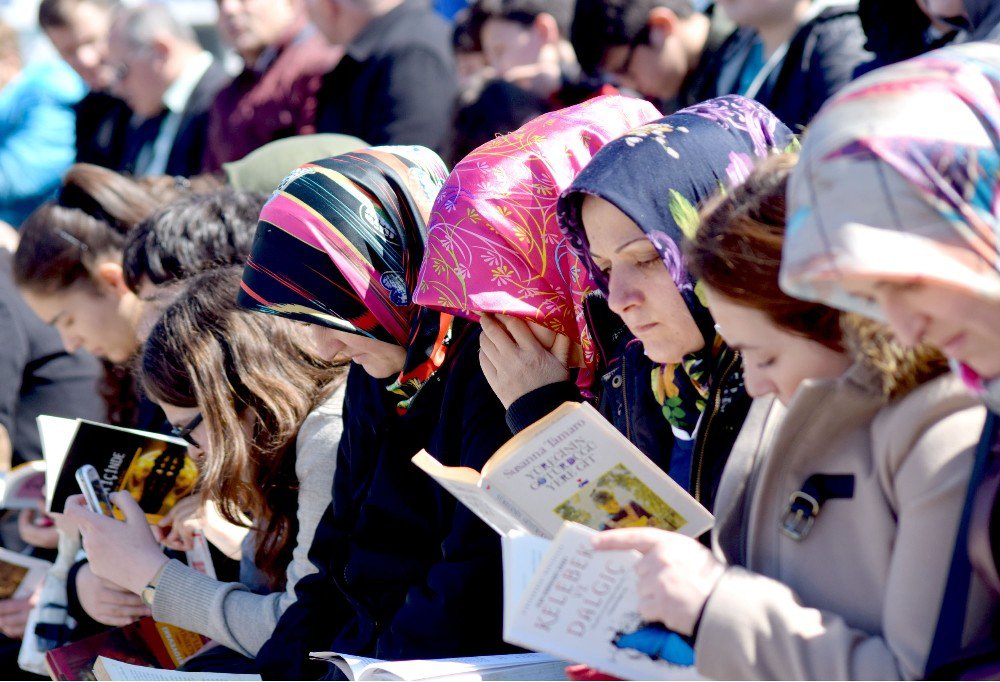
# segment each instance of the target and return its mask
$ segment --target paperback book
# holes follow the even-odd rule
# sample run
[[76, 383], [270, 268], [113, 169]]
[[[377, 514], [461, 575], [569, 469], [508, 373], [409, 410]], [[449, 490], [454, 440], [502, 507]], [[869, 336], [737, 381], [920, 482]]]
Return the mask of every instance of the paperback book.
[[[52, 474], [46, 478], [46, 512], [62, 512], [67, 498], [80, 491], [75, 476], [76, 471], [83, 463], [95, 466], [106, 490], [110, 493], [127, 490], [137, 502], [151, 523], [158, 522], [177, 501], [195, 489], [198, 473], [196, 465], [187, 455], [187, 445], [183, 440], [155, 433], [107, 425], [80, 419], [69, 419], [44, 415], [37, 418], [47, 470]], [[113, 511], [120, 518], [120, 511]]]
[[480, 472], [464, 467], [447, 467], [423, 449], [412, 460], [502, 536], [516, 530], [551, 539], [565, 520], [599, 530], [627, 527], [655, 527], [697, 537], [711, 528], [714, 520], [712, 515], [600, 415], [587, 403], [566, 403], [515, 436], [491, 457]]

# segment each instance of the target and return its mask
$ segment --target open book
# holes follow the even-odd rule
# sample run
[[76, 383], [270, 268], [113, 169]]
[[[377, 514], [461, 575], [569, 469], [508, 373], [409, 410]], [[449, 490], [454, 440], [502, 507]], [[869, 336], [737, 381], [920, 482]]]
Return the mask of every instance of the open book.
[[40, 509], [40, 504], [45, 500], [45, 463], [42, 459], [22, 463], [12, 468], [8, 472], [0, 473], [0, 509]]
[[337, 667], [348, 680], [385, 680], [389, 681], [408, 680], [448, 680], [452, 682], [488, 680], [564, 680], [566, 662], [544, 654], [533, 653], [425, 660], [386, 661], [330, 652], [311, 652], [310, 658], [326, 661]]
[[69, 419], [44, 415], [37, 418], [44, 457], [49, 474], [46, 479], [46, 511], [62, 513], [67, 497], [81, 491], [75, 479], [76, 470], [83, 464], [94, 465], [108, 493], [126, 490], [135, 498], [151, 523], [157, 522], [181, 498], [194, 490], [198, 475], [197, 467], [187, 455], [187, 445], [183, 440], [155, 433], [107, 425], [80, 419]]
[[423, 449], [412, 460], [501, 535], [516, 530], [551, 539], [564, 521], [573, 521], [597, 530], [641, 526], [657, 527], [695, 537], [712, 528], [714, 517], [587, 403], [566, 403], [512, 438], [489, 459], [481, 473], [468, 468], [443, 466]]
[[0, 548], [0, 600], [12, 598], [17, 599], [27, 598], [32, 594], [44, 578], [46, 573], [52, 564], [48, 561]]
[[101, 656], [96, 660], [93, 671], [94, 679], [99, 680], [158, 681], [176, 681], [195, 682], [205, 680], [239, 680], [256, 681], [262, 679], [260, 675], [252, 674], [216, 673], [204, 672], [184, 672], [173, 670], [164, 670], [136, 665]]
[[642, 555], [634, 551], [595, 552], [590, 545], [594, 530], [567, 522], [551, 541], [516, 533], [503, 537], [504, 585], [504, 638], [507, 642], [587, 665], [598, 670], [626, 679], [659, 680], [681, 680], [702, 679], [695, 670], [693, 649], [687, 640], [657, 624], [643, 622], [638, 613], [639, 600], [634, 567]]

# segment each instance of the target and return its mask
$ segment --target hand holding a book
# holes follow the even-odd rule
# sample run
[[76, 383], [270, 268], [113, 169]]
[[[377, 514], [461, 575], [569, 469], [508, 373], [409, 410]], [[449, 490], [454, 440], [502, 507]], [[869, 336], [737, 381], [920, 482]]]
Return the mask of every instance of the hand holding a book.
[[137, 595], [168, 560], [164, 555], [148, 524], [145, 514], [129, 493], [119, 492], [110, 496], [112, 502], [124, 516], [124, 522], [90, 511], [82, 494], [67, 498], [64, 516], [78, 525], [91, 568], [96, 575]]
[[[511, 316], [482, 314], [480, 320], [483, 331], [480, 340], [480, 363], [488, 383], [506, 409], [519, 398], [534, 390], [550, 384], [566, 381], [570, 378], [569, 368], [572, 344], [568, 336], [537, 327], [531, 327], [524, 321]], [[544, 343], [533, 329], [552, 337], [550, 343]]]
[[123, 626], [150, 614], [150, 610], [144, 605], [140, 597], [120, 588], [116, 585], [95, 575], [89, 564], [85, 564], [76, 574], [76, 590], [81, 606], [91, 618], [100, 623], [111, 626]]
[[596, 550], [635, 550], [644, 555], [635, 568], [638, 581], [639, 609], [641, 617], [648, 621], [662, 622], [666, 627], [682, 635], [692, 636], [705, 604], [725, 570], [725, 565], [714, 556], [711, 551], [694, 539], [676, 533], [653, 528], [628, 528], [605, 531], [594, 536], [593, 545]]

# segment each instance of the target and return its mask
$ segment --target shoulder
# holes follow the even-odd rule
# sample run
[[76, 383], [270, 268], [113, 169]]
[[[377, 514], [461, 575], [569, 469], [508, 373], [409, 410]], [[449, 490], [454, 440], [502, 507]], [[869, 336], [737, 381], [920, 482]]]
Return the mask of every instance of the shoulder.
[[925, 465], [942, 464], [974, 447], [978, 440], [985, 419], [986, 411], [979, 401], [967, 391], [960, 379], [949, 372], [921, 385], [906, 395], [884, 406], [873, 419], [871, 430], [874, 452], [891, 473], [914, 459], [926, 460]]
[[296, 441], [296, 450], [299, 460], [297, 466], [310, 455], [335, 457], [336, 449], [343, 431], [343, 410], [346, 382], [341, 381], [340, 385], [322, 402], [315, 407], [307, 416], [300, 427]]
[[802, 41], [814, 44], [818, 50], [855, 50], [859, 47], [849, 38], [857, 38], [863, 42], [865, 37], [860, 18], [857, 12], [856, 5], [848, 4], [837, 4], [828, 7], [822, 11], [802, 28], [797, 38]]
[[381, 52], [383, 56], [388, 57], [414, 53], [426, 53], [440, 56], [451, 55], [451, 29], [448, 23], [434, 11], [428, 8], [408, 8], [404, 7], [394, 22], [387, 28], [382, 45]]

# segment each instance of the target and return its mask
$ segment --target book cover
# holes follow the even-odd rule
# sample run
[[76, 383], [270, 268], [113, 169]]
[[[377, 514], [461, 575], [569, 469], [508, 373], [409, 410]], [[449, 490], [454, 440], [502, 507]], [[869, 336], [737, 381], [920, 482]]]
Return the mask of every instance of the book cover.
[[550, 539], [566, 520], [598, 530], [626, 527], [655, 527], [696, 537], [710, 529], [714, 521], [712, 515], [600, 415], [587, 403], [566, 403], [514, 437], [492, 456], [481, 473], [461, 467], [444, 467], [423, 450], [412, 461], [438, 481], [502, 535], [514, 528]]
[[568, 522], [559, 531], [525, 587], [518, 578], [508, 579], [508, 573], [522, 577], [538, 559], [538, 545], [516, 537], [504, 539], [505, 604], [516, 603], [514, 609], [504, 609], [504, 638], [507, 642], [575, 662], [584, 663], [598, 670], [627, 679], [689, 680], [703, 678], [695, 671], [693, 650], [686, 639], [659, 624], [644, 622], [638, 612], [639, 601], [634, 568], [642, 555], [633, 551], [595, 552], [590, 539], [596, 531]]
[[149, 521], [154, 524], [181, 498], [194, 490], [198, 474], [196, 465], [187, 455], [187, 444], [182, 440], [160, 434], [112, 426], [78, 419], [74, 420], [40, 415], [38, 422], [45, 459], [49, 471], [58, 473], [46, 479], [46, 511], [62, 512], [68, 497], [80, 491], [74, 474], [83, 463], [95, 466], [107, 492], [128, 491], [145, 512]]
[[0, 508], [7, 509], [40, 509], [39, 504], [45, 501], [45, 464], [43, 460], [35, 460], [22, 463], [14, 467], [8, 472], [0, 474]]
[[55, 680], [93, 680], [92, 670], [99, 655], [134, 665], [172, 670], [201, 650], [208, 641], [205, 637], [173, 626], [157, 622], [148, 616], [128, 625], [107, 630], [46, 652], [45, 661], [51, 677]]

